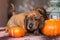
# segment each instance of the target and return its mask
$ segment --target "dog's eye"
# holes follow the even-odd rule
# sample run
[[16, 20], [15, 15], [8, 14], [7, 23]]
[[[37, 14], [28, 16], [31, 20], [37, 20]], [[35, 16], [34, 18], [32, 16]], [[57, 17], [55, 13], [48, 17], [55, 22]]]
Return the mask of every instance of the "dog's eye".
[[39, 19], [35, 19], [35, 21], [39, 21]]

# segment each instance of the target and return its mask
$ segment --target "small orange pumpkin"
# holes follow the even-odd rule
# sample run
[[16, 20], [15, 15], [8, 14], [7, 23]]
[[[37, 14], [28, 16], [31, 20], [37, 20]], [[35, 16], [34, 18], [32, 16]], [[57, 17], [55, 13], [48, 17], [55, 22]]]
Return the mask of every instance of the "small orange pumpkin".
[[55, 36], [60, 35], [60, 20], [46, 20], [45, 23], [44, 27], [42, 29], [42, 33], [48, 36]]
[[18, 26], [14, 27], [10, 27], [8, 31], [9, 35], [9, 36], [17, 38], [17, 37], [21, 37], [25, 35], [25, 30], [21, 27], [16, 27]]

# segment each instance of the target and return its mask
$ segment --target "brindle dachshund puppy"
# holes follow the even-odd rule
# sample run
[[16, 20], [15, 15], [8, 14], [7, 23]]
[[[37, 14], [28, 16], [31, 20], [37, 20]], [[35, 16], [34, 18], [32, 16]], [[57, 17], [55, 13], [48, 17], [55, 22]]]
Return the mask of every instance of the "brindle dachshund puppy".
[[[42, 7], [38, 7], [34, 9], [29, 12], [21, 13], [14, 15], [10, 18], [7, 24], [7, 28], [14, 26], [19, 26], [24, 28], [26, 32], [26, 33], [30, 33], [39, 34], [39, 29], [41, 29], [43, 24], [44, 24], [44, 20], [45, 21], [47, 17], [45, 9]], [[13, 13], [15, 13], [14, 11]]]
[[[44, 21], [44, 18], [43, 17], [39, 12], [35, 11], [36, 12], [31, 12], [31, 14], [33, 15], [30, 15], [26, 16], [25, 23], [26, 26], [25, 26], [27, 30], [28, 34], [29, 33], [39, 34], [39, 30], [38, 32], [41, 21]], [[35, 13], [35, 15], [33, 14], [32, 13]], [[41, 20], [41, 19], [42, 19], [43, 20]]]
[[[37, 15], [33, 15], [29, 17], [27, 16], [25, 20], [28, 20], [25, 22], [26, 28], [27, 29], [29, 33], [40, 34], [39, 32], [42, 32], [39, 30], [41, 30], [44, 24], [45, 20], [49, 19], [48, 18], [48, 16], [45, 9], [41, 6], [39, 6], [34, 9], [32, 10], [36, 11], [35, 14]], [[38, 13], [37, 14], [37, 12], [38, 12]]]

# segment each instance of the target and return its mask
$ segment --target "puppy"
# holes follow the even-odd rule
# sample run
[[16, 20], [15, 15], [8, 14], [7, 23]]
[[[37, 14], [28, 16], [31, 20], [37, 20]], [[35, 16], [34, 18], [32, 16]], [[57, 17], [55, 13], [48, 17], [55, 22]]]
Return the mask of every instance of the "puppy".
[[[28, 31], [28, 32], [36, 34], [39, 34], [42, 32], [39, 30], [41, 30], [44, 24], [45, 20], [49, 19], [48, 18], [48, 16], [46, 10], [41, 6], [39, 6], [34, 9], [32, 10], [35, 10], [36, 15], [33, 15], [30, 17], [27, 16], [26, 20], [28, 21], [26, 22], [25, 23], [26, 27]], [[38, 12], [38, 13], [37, 14], [37, 12]], [[39, 32], [40, 32], [40, 33], [39, 33]]]
[[12, 16], [9, 20], [7, 24], [7, 27], [18, 26], [25, 28], [24, 29], [29, 31], [32, 32], [38, 29], [39, 24], [41, 20], [40, 21], [40, 17], [42, 17], [42, 16], [38, 11], [32, 10], [32, 11], [24, 13], [17, 14]]
[[[39, 28], [42, 28], [41, 24], [42, 25], [44, 23], [45, 19], [44, 14], [46, 17], [44, 9], [41, 8], [43, 7], [38, 7], [40, 8], [36, 8], [28, 12], [16, 14], [12, 16], [9, 20], [7, 24], [8, 29], [9, 28], [13, 26], [19, 26], [24, 28], [26, 32], [27, 34], [27, 32], [30, 33], [39, 34]], [[14, 11], [13, 14], [15, 13]], [[42, 10], [42, 11], [41, 12], [41, 10]]]

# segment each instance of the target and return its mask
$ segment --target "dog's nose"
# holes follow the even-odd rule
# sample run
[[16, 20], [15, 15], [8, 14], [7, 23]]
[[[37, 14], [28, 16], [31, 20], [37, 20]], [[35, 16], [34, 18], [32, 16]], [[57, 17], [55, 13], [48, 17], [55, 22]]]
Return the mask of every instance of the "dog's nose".
[[32, 22], [29, 26], [31, 29], [33, 26]]

